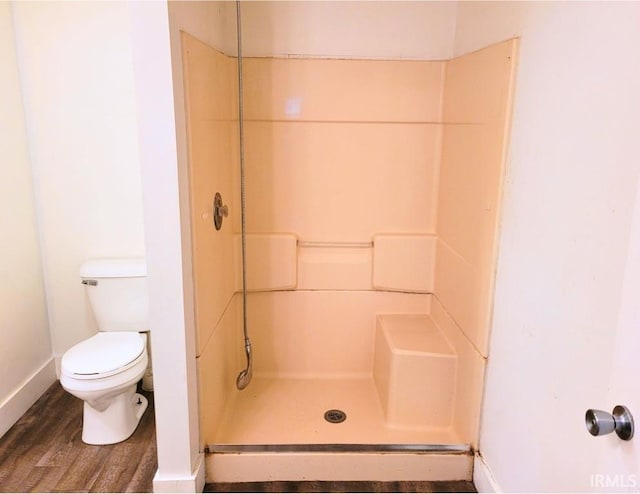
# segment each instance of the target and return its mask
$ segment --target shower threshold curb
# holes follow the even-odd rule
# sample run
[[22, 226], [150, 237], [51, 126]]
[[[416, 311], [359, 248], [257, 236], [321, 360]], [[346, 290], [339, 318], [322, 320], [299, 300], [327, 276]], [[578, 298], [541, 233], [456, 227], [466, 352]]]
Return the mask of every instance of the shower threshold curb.
[[205, 452], [210, 454], [229, 453], [321, 453], [331, 452], [336, 453], [403, 453], [471, 454], [471, 446], [462, 444], [455, 445], [441, 444], [210, 444], [206, 446]]

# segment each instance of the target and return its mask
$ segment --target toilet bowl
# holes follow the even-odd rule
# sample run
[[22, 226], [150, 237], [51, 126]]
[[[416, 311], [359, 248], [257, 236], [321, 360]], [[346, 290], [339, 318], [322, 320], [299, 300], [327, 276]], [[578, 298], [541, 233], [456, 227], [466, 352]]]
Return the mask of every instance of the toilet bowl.
[[135, 392], [137, 384], [145, 373], [148, 361], [146, 350], [146, 338], [144, 334], [124, 332], [122, 333], [100, 333], [78, 344], [64, 354], [61, 365], [61, 384], [66, 391], [84, 401], [82, 441], [88, 444], [100, 445], [120, 442], [128, 438], [135, 430], [148, 404], [147, 398]]
[[144, 261], [138, 259], [110, 260], [87, 261], [81, 269], [81, 276], [89, 296], [89, 301], [97, 322], [99, 332], [69, 349], [62, 357], [60, 383], [66, 391], [84, 401], [82, 439], [86, 444], [103, 445], [124, 441], [133, 434], [148, 404], [147, 398], [136, 392], [137, 383], [146, 375], [150, 374], [147, 346], [147, 320], [148, 306], [147, 302]]

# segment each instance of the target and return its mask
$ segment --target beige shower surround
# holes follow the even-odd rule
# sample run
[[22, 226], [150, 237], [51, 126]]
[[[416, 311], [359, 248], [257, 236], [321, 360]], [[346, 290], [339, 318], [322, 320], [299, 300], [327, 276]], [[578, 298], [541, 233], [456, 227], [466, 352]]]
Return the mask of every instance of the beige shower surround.
[[[256, 390], [272, 381], [342, 379], [372, 383], [374, 371], [382, 372], [381, 344], [376, 345], [376, 315], [388, 321], [395, 314], [423, 314], [434, 331], [433, 341], [446, 342], [444, 368], [451, 383], [436, 424], [416, 424], [416, 417], [425, 417], [424, 410], [399, 425], [387, 417], [387, 428], [422, 431], [406, 442], [432, 442], [429, 438], [475, 445], [491, 314], [501, 198], [517, 45], [515, 39], [448, 61], [395, 61], [247, 58], [243, 60], [248, 253], [249, 325], [255, 356]], [[191, 209], [202, 443], [267, 440], [240, 430], [234, 439], [232, 413], [240, 422], [249, 391], [235, 391], [235, 376], [243, 366], [240, 301], [239, 250], [240, 213], [236, 75], [237, 61], [183, 33], [190, 168]], [[220, 232], [212, 228], [212, 197], [219, 190], [231, 212]], [[422, 391], [443, 386], [438, 375], [425, 374], [415, 385]], [[405, 416], [407, 407], [392, 407], [396, 418]], [[399, 390], [411, 405], [412, 390]], [[264, 431], [275, 429], [258, 419]], [[415, 369], [428, 369], [430, 365], [417, 363]], [[379, 403], [381, 411], [391, 406]]]

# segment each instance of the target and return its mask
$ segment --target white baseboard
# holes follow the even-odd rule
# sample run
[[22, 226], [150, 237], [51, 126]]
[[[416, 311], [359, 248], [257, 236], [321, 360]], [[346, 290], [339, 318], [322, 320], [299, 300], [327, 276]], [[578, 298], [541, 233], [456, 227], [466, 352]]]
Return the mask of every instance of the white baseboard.
[[54, 355], [55, 366], [55, 370], [58, 381], [59, 380], [61, 375], [61, 364], [62, 356], [60, 355]]
[[202, 492], [205, 485], [205, 470], [204, 453], [199, 453], [193, 472], [187, 477], [176, 478], [175, 476], [163, 476], [158, 470], [155, 475], [153, 481], [153, 493], [185, 493]]
[[478, 493], [499, 493], [503, 492], [502, 490], [496, 481], [488, 465], [480, 453], [476, 453], [474, 460], [473, 482]]
[[0, 438], [4, 435], [51, 385], [56, 381], [55, 361], [52, 357], [30, 376], [25, 382], [0, 404]]

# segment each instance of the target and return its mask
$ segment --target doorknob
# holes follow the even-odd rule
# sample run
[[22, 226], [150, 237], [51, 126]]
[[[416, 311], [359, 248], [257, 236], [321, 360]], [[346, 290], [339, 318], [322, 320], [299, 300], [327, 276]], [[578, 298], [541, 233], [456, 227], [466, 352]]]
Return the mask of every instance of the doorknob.
[[216, 230], [220, 230], [222, 226], [223, 217], [228, 217], [228, 209], [227, 205], [223, 205], [222, 195], [217, 191], [214, 198], [213, 206], [213, 210], [214, 224]]
[[591, 409], [587, 410], [585, 417], [585, 424], [589, 432], [594, 436], [600, 436], [608, 434], [615, 431], [619, 438], [625, 440], [629, 440], [633, 437], [634, 431], [634, 423], [633, 418], [630, 412], [625, 406], [617, 405], [611, 413], [599, 410]]

